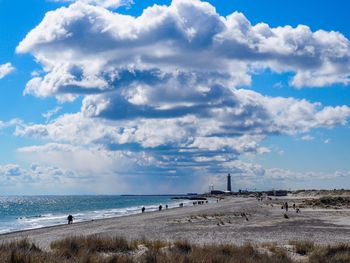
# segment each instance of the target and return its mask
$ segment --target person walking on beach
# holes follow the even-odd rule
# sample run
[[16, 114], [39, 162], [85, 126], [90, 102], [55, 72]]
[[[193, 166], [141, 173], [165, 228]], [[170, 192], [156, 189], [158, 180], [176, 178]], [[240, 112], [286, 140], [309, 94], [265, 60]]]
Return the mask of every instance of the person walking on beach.
[[146, 212], [145, 211], [145, 207], [142, 207], [142, 213]]
[[285, 202], [285, 209], [287, 213], [288, 211], [288, 204], [289, 203]]
[[162, 209], [162, 205], [159, 205], [159, 211], [163, 210]]
[[68, 220], [68, 224], [73, 224], [73, 216], [72, 215], [68, 215], [67, 220]]

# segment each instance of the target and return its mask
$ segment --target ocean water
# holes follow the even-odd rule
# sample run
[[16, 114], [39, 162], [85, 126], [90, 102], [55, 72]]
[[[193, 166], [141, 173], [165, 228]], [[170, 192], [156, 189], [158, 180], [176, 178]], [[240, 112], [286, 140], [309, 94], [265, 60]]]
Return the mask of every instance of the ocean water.
[[171, 208], [178, 207], [181, 202], [185, 205], [190, 205], [193, 201], [183, 200], [172, 200], [170, 196], [113, 196], [95, 195], [93, 196], [0, 196], [0, 233], [5, 233], [27, 229], [31, 229], [67, 223], [67, 216], [71, 213], [74, 217], [74, 222], [78, 222], [106, 218], [116, 217], [140, 213], [144, 205], [147, 211], [153, 211], [157, 210], [160, 204], [165, 208], [166, 203]]

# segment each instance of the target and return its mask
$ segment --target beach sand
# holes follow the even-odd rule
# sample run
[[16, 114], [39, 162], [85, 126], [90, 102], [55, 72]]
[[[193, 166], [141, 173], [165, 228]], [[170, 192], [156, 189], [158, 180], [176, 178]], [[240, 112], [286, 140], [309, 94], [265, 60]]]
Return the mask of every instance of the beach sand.
[[[230, 243], [239, 245], [247, 242], [257, 244], [268, 242], [275, 242], [281, 245], [287, 244], [292, 240], [309, 240], [319, 244], [332, 244], [350, 241], [350, 209], [324, 209], [302, 208], [300, 213], [296, 213], [291, 206], [292, 202], [300, 203], [298, 198], [294, 197], [279, 198], [260, 202], [250, 197], [228, 197], [216, 203], [164, 210], [160, 212], [152, 212], [122, 217], [98, 220], [43, 228], [0, 235], [0, 242], [4, 242], [26, 238], [34, 242], [43, 249], [48, 249], [52, 241], [71, 236], [98, 234], [112, 236], [123, 236], [130, 240], [137, 239], [142, 239], [170, 241], [185, 240], [198, 244], [215, 243]], [[281, 209], [280, 203], [289, 201], [290, 208], [288, 212], [288, 219], [284, 218], [285, 211]], [[247, 215], [248, 221], [242, 214], [243, 212]]]

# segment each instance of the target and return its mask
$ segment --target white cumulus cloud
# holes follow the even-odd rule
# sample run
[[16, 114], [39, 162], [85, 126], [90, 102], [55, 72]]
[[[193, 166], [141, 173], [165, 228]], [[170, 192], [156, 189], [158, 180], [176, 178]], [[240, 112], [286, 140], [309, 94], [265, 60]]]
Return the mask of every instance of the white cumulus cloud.
[[15, 70], [15, 69], [12, 65], [11, 63], [6, 63], [1, 65], [0, 66], [0, 79], [4, 78], [6, 76]]
[[72, 3], [77, 2], [79, 1], [83, 3], [90, 4], [98, 6], [101, 6], [105, 8], [110, 8], [115, 9], [122, 6], [128, 6], [134, 3], [134, 1], [132, 0], [51, 0], [49, 1], [56, 2], [65, 2]]
[[[307, 26], [301, 25], [294, 28], [290, 26], [272, 28], [263, 23], [254, 25], [241, 13], [236, 12], [226, 17], [220, 16], [211, 4], [197, 0], [173, 0], [170, 6], [161, 6], [155, 5], [144, 10], [141, 16], [137, 17], [112, 13], [107, 10], [79, 2], [46, 14], [42, 22], [27, 35], [17, 48], [18, 53], [32, 53], [47, 71], [43, 76], [34, 78], [27, 85], [26, 92], [39, 96], [70, 94], [95, 93], [117, 88], [121, 85], [133, 86], [145, 82], [143, 74], [159, 71], [158, 77], [175, 72], [190, 73], [200, 79], [204, 77], [211, 83], [232, 86], [250, 83], [253, 68], [269, 68], [276, 72], [295, 72], [290, 84], [296, 87], [310, 86], [319, 87], [340, 83], [348, 85], [350, 73], [350, 42], [341, 33], [321, 30], [314, 32]], [[57, 49], [61, 50], [58, 55]]]

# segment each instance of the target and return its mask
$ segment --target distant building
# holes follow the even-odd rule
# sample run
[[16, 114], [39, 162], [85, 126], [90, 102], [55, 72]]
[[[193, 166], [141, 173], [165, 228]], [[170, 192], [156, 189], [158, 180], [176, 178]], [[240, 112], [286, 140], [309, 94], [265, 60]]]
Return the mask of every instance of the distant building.
[[231, 192], [232, 191], [231, 186], [231, 176], [232, 175], [228, 174], [227, 179], [227, 192]]
[[275, 190], [267, 192], [267, 195], [270, 196], [287, 196], [288, 192], [284, 190]]
[[226, 192], [219, 190], [212, 190], [210, 193], [213, 195], [223, 194]]

